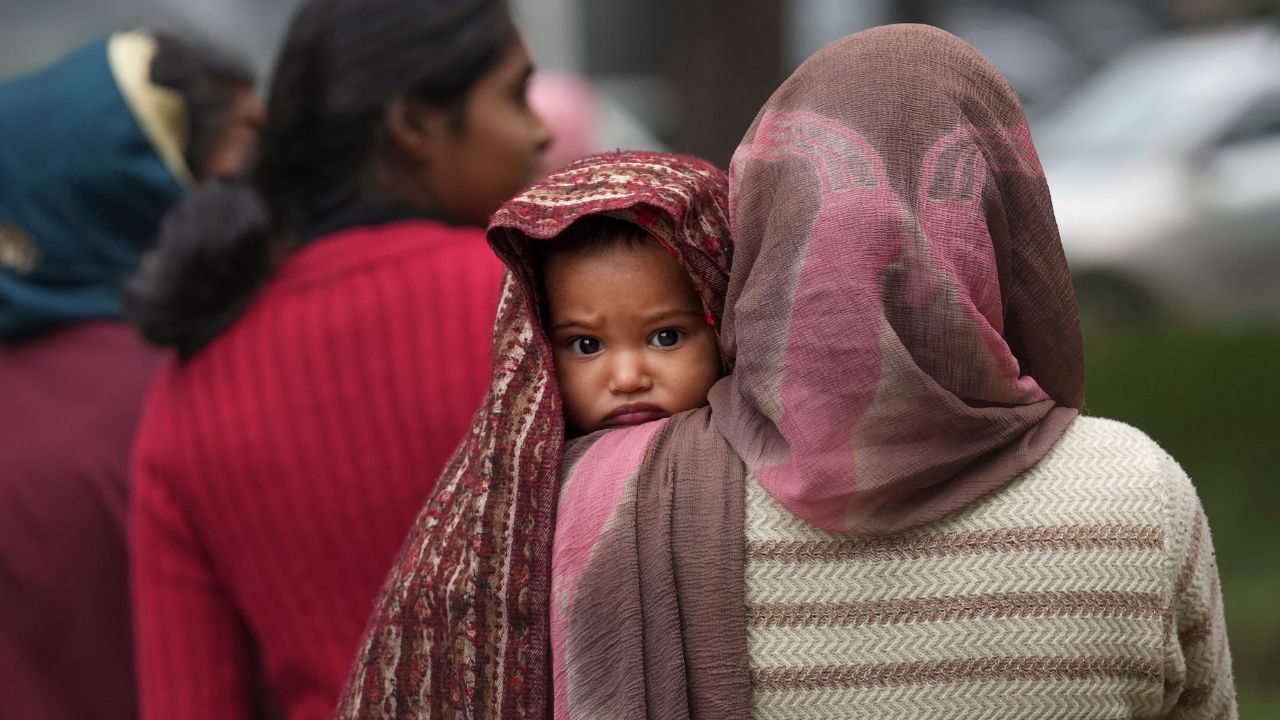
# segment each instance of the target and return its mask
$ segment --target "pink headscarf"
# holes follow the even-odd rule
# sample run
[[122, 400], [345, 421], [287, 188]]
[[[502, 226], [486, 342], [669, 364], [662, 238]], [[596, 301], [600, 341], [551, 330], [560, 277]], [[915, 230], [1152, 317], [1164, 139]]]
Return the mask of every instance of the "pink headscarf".
[[833, 43], [808, 60], [770, 99], [749, 129], [731, 164], [730, 213], [737, 247], [724, 320], [723, 351], [737, 362], [734, 375], [711, 393], [715, 423], [771, 495], [798, 516], [832, 533], [885, 535], [940, 519], [1010, 481], [1045, 456], [1081, 408], [1083, 396], [1082, 344], [1075, 301], [1043, 174], [1017, 97], [995, 68], [973, 48], [941, 30], [916, 24], [876, 28]]

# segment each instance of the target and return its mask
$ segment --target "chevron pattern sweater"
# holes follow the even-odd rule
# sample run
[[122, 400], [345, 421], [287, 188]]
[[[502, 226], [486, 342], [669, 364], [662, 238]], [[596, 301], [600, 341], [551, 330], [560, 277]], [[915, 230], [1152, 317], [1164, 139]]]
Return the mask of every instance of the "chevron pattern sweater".
[[1205, 517], [1192, 485], [1177, 463], [1140, 431], [1114, 421], [1080, 417], [1043, 462], [1006, 487], [951, 518], [911, 533], [883, 539], [848, 539], [823, 533], [786, 512], [752, 478], [747, 491], [747, 593], [754, 718], [1000, 719], [1235, 718], [1236, 706], [1216, 565]]

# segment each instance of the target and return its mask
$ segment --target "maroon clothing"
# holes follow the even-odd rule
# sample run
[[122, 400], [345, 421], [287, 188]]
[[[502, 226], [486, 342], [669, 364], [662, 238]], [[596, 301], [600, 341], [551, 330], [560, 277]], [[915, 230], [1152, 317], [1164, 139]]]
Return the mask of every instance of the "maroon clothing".
[[125, 529], [129, 448], [146, 389], [158, 367], [160, 354], [146, 347], [130, 327], [120, 322], [97, 321], [71, 325], [16, 344], [0, 344], [0, 551], [0, 718], [55, 720], [75, 718], [125, 719], [136, 716], [136, 700], [128, 592]]
[[478, 231], [418, 220], [337, 232], [294, 253], [235, 325], [185, 363], [168, 367], [158, 380], [139, 433], [135, 457], [131, 532], [143, 718], [237, 720], [251, 714], [254, 666], [259, 662], [276, 704], [290, 720], [330, 717], [380, 586], [415, 516], [485, 393], [491, 373], [491, 328], [500, 290], [501, 266]]

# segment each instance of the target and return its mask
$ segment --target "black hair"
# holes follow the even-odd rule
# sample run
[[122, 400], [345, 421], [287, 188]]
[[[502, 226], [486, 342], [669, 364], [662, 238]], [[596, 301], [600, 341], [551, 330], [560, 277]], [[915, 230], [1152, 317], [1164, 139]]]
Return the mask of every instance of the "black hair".
[[183, 98], [187, 124], [187, 143], [184, 149], [184, 159], [194, 178], [205, 179], [211, 150], [241, 92], [252, 89], [255, 83], [255, 74], [243, 60], [218, 47], [193, 37], [166, 31], [149, 33], [156, 40], [157, 50], [150, 67], [150, 78], [153, 83], [176, 91]]
[[181, 358], [189, 358], [233, 323], [257, 289], [272, 273], [274, 259], [291, 249], [296, 235], [337, 213], [355, 206], [377, 190], [368, 188], [366, 166], [383, 136], [387, 106], [400, 97], [413, 96], [450, 111], [464, 105], [471, 88], [499, 61], [516, 33], [504, 0], [308, 0], [294, 16], [276, 64], [256, 164], [244, 182], [216, 182], [190, 193], [163, 224], [157, 246], [125, 289], [125, 312], [151, 344], [176, 348]]
[[619, 248], [630, 249], [651, 242], [657, 242], [652, 235], [638, 224], [619, 218], [606, 215], [588, 215], [575, 221], [555, 238], [553, 242], [538, 244], [544, 248], [539, 258], [540, 269], [548, 257], [571, 254], [596, 254]]
[[596, 214], [585, 216], [576, 220], [549, 242], [535, 242], [532, 246], [532, 265], [536, 273], [541, 317], [544, 327], [549, 324], [549, 294], [546, 287], [546, 268], [550, 258], [571, 255], [582, 255], [593, 257], [615, 250], [627, 250], [658, 242], [649, 232], [636, 223], [612, 216]]

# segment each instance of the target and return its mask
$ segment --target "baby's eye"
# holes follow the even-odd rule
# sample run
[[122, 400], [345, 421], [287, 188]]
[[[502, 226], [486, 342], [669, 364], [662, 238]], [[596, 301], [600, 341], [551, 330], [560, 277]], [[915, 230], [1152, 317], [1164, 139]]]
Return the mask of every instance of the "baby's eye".
[[680, 330], [667, 328], [656, 332], [649, 338], [649, 344], [653, 346], [665, 348], [673, 347], [678, 344], [684, 334]]
[[601, 351], [602, 347], [602, 343], [598, 338], [587, 336], [582, 336], [574, 338], [570, 342], [570, 348], [579, 355], [592, 355]]

